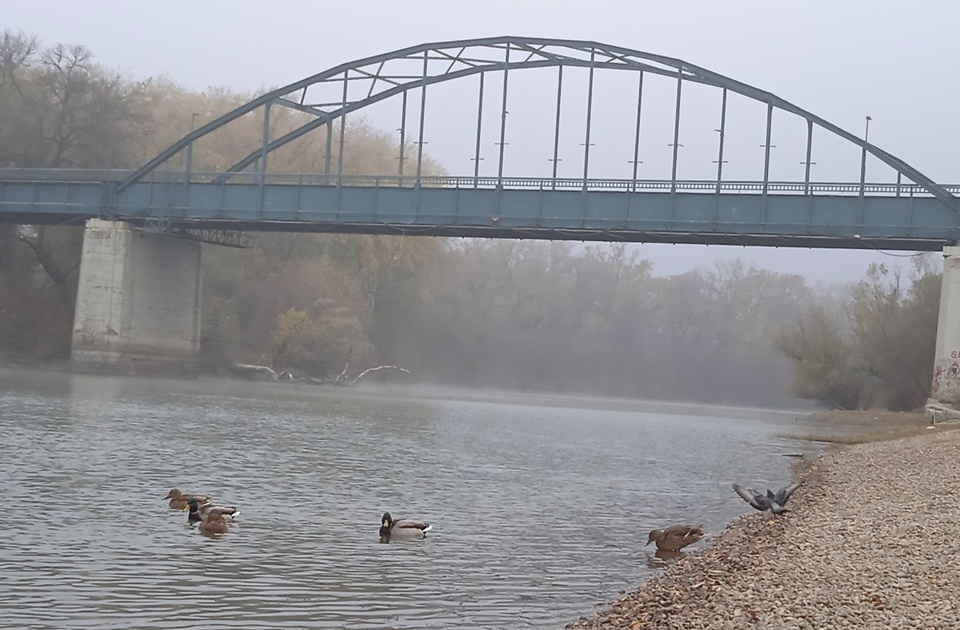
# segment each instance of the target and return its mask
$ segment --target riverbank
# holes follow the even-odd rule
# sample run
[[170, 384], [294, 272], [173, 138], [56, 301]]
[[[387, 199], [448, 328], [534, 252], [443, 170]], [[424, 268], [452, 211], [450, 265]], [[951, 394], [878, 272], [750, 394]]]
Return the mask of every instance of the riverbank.
[[[931, 423], [925, 411], [898, 412], [882, 410], [821, 410], [808, 415], [808, 427], [805, 432], [784, 434], [782, 437], [828, 444], [849, 445], [900, 439], [925, 434]], [[937, 430], [946, 431], [960, 428], [960, 423], [952, 421], [938, 423]]]
[[794, 511], [775, 519], [755, 512], [731, 524], [715, 542], [700, 554], [688, 555], [599, 614], [568, 625], [566, 630], [589, 630], [613, 628], [702, 629], [755, 628], [960, 628], [960, 537], [955, 530], [960, 519], [960, 432], [929, 428], [924, 435], [891, 441], [866, 443], [828, 453], [798, 473], [805, 483], [789, 504]]

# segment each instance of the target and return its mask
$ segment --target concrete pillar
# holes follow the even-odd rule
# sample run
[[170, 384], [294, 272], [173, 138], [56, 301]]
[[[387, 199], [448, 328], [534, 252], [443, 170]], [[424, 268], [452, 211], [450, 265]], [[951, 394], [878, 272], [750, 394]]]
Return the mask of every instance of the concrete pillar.
[[86, 224], [81, 262], [72, 341], [72, 360], [79, 369], [113, 373], [161, 375], [195, 377], [198, 371], [201, 312], [201, 249], [199, 243], [146, 233], [126, 223], [91, 219]]
[[960, 247], [948, 246], [943, 249], [944, 262], [937, 334], [934, 372], [931, 397], [942, 402], [953, 403], [960, 403]]

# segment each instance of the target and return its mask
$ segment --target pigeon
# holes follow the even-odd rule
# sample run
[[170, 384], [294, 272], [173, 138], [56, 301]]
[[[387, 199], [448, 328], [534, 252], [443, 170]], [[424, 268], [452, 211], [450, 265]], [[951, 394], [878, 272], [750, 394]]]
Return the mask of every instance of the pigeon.
[[747, 503], [757, 510], [762, 511], [770, 510], [774, 514], [779, 514], [790, 511], [784, 507], [791, 496], [802, 483], [798, 482], [781, 489], [775, 493], [768, 489], [765, 494], [761, 494], [750, 488], [743, 488], [737, 484], [733, 484], [734, 491]]

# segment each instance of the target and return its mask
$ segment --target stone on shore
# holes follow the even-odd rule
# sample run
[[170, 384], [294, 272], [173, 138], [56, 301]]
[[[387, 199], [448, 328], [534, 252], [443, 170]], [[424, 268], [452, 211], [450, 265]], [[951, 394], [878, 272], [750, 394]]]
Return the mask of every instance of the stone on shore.
[[[753, 513], [730, 525], [717, 540], [700, 554], [687, 556], [598, 615], [567, 625], [567, 630], [588, 630], [604, 628], [699, 629], [762, 628], [792, 629], [849, 628], [960, 628], [960, 431], [944, 432], [934, 429], [926, 435], [894, 441], [864, 444], [827, 454], [801, 472], [805, 482], [787, 506], [794, 511], [773, 519], [769, 513]], [[731, 491], [730, 501], [740, 501]]]

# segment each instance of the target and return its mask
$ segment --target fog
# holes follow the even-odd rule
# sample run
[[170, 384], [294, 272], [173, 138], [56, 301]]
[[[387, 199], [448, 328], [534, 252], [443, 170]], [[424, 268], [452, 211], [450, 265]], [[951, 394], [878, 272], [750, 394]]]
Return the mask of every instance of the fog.
[[[872, 263], [903, 269], [906, 288], [912, 253], [681, 245], [632, 245], [287, 235], [259, 235], [254, 249], [241, 251], [205, 246], [202, 353], [211, 371], [234, 362], [259, 363], [319, 378], [383, 363], [407, 365], [421, 382], [479, 387], [764, 405], [795, 405], [789, 389], [790, 364], [773, 342], [815, 305], [837, 319], [840, 333], [852, 283], [863, 279]], [[20, 29], [49, 43], [76, 43], [89, 47], [100, 66], [86, 69], [92, 75], [120, 68], [129, 93], [114, 117], [76, 131], [87, 135], [56, 163], [44, 159], [42, 147], [50, 139], [25, 133], [2, 136], [0, 163], [18, 166], [130, 167], [140, 163], [189, 131], [257, 93], [359, 58], [429, 41], [508, 34], [592, 40], [673, 56], [767, 90], [860, 136], [867, 116], [871, 116], [870, 141], [944, 184], [953, 179], [960, 127], [951, 110], [953, 88], [940, 79], [938, 41], [948, 40], [960, 9], [943, 1], [915, 4], [907, 16], [892, 2], [873, 3], [869, 10], [821, 5], [789, 6], [753, 2], [724, 7], [684, 1], [657, 8], [637, 3], [575, 3], [560, 1], [443, 6], [430, 3], [331, 7], [307, 2], [165, 3], [162, 9], [141, 4], [4, 4], [5, 28]], [[11, 307], [0, 318], [0, 354], [67, 355], [82, 230], [56, 227], [20, 234], [0, 225], [0, 242], [17, 244], [0, 252], [0, 293]], [[517, 71], [510, 83], [504, 167], [507, 176], [550, 177], [552, 166], [557, 70]], [[424, 151], [433, 172], [472, 175], [478, 110], [477, 76], [430, 87], [424, 119]], [[638, 77], [632, 72], [596, 71], [588, 175], [599, 178], [630, 178]], [[716, 176], [720, 91], [685, 82], [678, 166], [679, 178], [708, 179]], [[348, 121], [345, 154], [348, 173], [394, 173], [401, 99], [387, 99]], [[670, 177], [675, 80], [652, 75], [645, 84], [639, 178]], [[759, 180], [763, 171], [765, 106], [731, 93], [726, 117], [725, 178]], [[586, 133], [586, 69], [564, 69], [558, 176], [582, 176]], [[802, 180], [806, 128], [801, 119], [777, 111], [771, 143], [771, 179]], [[259, 141], [261, 122], [247, 118], [198, 144], [193, 163], [199, 170], [232, 163]], [[815, 137], [813, 181], [857, 180], [860, 150], [823, 132]], [[479, 174], [497, 172], [501, 84], [492, 79], [484, 92]], [[320, 140], [311, 137], [310, 154], [278, 151], [270, 169], [317, 169]], [[37, 110], [7, 87], [5, 116], [55, 120], [56, 111]], [[50, 98], [36, 63], [16, 70], [33, 79], [38, 102]], [[867, 163], [869, 181], [892, 181], [893, 171], [871, 158]], [[410, 98], [407, 141], [420, 116], [419, 98]], [[928, 289], [922, 302], [924, 314], [936, 307]], [[317, 93], [311, 101], [339, 100], [342, 95]], [[893, 276], [882, 276], [882, 290], [893, 286]]]

